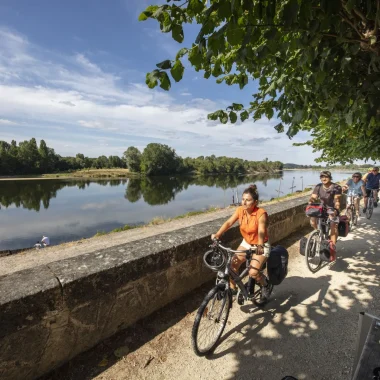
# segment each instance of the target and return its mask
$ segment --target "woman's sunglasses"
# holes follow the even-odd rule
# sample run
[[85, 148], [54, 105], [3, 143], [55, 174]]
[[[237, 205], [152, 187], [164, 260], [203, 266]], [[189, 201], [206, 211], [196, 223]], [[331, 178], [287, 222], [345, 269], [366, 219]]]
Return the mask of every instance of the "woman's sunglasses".
[[325, 178], [330, 178], [327, 176], [324, 175], [320, 176], [320, 179]]
[[360, 178], [360, 176], [352, 176], [352, 178]]

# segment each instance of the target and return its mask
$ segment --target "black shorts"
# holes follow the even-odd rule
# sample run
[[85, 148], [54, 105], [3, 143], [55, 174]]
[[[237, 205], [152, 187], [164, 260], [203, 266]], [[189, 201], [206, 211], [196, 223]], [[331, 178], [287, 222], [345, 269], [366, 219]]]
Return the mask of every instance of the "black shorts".
[[366, 196], [369, 197], [371, 193], [372, 190], [374, 190], [378, 191], [380, 189], [366, 189]]

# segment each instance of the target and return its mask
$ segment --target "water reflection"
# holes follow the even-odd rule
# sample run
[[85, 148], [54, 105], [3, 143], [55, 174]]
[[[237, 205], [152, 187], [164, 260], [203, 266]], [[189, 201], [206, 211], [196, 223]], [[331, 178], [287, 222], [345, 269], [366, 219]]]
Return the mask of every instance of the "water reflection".
[[280, 173], [274, 174], [261, 174], [253, 177], [241, 176], [230, 176], [226, 175], [222, 176], [172, 177], [151, 177], [130, 179], [126, 188], [125, 197], [129, 202], [136, 202], [142, 198], [148, 205], [162, 205], [174, 200], [176, 195], [182, 191], [187, 189], [191, 185], [213, 187], [220, 188], [224, 190], [236, 187], [243, 184], [255, 181], [260, 181], [262, 185], [267, 186], [267, 180], [273, 178], [280, 178]]
[[147, 177], [126, 179], [96, 180], [33, 180], [5, 181], [1, 182], [0, 195], [0, 203], [3, 207], [7, 208], [12, 205], [18, 208], [22, 208], [30, 210], [40, 211], [41, 207], [48, 210], [51, 198], [56, 198], [59, 191], [65, 188], [75, 187], [81, 190], [85, 190], [93, 183], [106, 187], [117, 187], [124, 184], [127, 184], [125, 191], [125, 199], [132, 203], [139, 201], [141, 198], [149, 205], [164, 205], [174, 200], [177, 194], [188, 189], [189, 186], [203, 186], [220, 188], [224, 190], [238, 186], [251, 181], [260, 181], [262, 185], [267, 186], [267, 180], [271, 178], [278, 178], [279, 174], [265, 174], [252, 177], [240, 176], [197, 176], [169, 177]]
[[[0, 206], [7, 208], [13, 205], [18, 208], [22, 207], [22, 208], [30, 210], [40, 211], [41, 207], [48, 210], [51, 198], [56, 198], [59, 190], [68, 187], [76, 187], [81, 190], [84, 190], [90, 186], [95, 181], [87, 180], [24, 180], [19, 180], [15, 181], [4, 181], [0, 182]], [[118, 186], [128, 181], [126, 180], [97, 180], [96, 183], [102, 186]]]

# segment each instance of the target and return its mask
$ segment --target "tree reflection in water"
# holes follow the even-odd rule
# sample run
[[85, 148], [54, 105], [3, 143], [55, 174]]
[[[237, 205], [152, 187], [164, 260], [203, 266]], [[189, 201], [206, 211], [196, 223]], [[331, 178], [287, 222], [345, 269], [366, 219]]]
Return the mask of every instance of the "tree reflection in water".
[[108, 186], [115, 187], [126, 183], [126, 188], [124, 198], [132, 203], [139, 201], [142, 198], [148, 205], [162, 205], [167, 204], [175, 199], [176, 195], [192, 185], [221, 188], [225, 190], [231, 188], [235, 188], [238, 186], [255, 182], [260, 182], [266, 187], [266, 180], [270, 178], [276, 178], [280, 174], [268, 174], [266, 173], [253, 176], [234, 176], [230, 175], [208, 176], [189, 176], [167, 177], [145, 177], [125, 179], [79, 180], [75, 179], [71, 180], [26, 180], [2, 181], [0, 189], [0, 202], [1, 206], [7, 208], [12, 205], [30, 210], [40, 211], [41, 207], [45, 209], [49, 208], [50, 200], [57, 197], [58, 191], [66, 187], [76, 187], [79, 189], [84, 190], [94, 183], [103, 186]]
[[279, 178], [281, 174], [270, 174], [266, 173], [253, 176], [234, 176], [230, 175], [208, 176], [189, 176], [167, 177], [146, 177], [129, 179], [124, 197], [130, 202], [137, 202], [142, 197], [147, 204], [152, 205], [162, 205], [174, 200], [176, 195], [187, 188], [191, 185], [203, 186], [221, 188], [225, 190], [231, 188], [235, 188], [243, 184], [247, 184], [260, 181], [265, 186], [267, 186], [267, 180], [271, 178]]

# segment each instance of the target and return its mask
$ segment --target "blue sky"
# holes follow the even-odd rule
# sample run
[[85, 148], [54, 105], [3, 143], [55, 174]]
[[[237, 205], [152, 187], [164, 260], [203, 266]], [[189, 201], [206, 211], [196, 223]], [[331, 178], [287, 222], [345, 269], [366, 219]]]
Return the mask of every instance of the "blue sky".
[[277, 134], [273, 128], [278, 121], [264, 118], [255, 123], [250, 121], [237, 125], [223, 125], [207, 120], [207, 114], [235, 102], [248, 103], [256, 87], [253, 81], [242, 91], [237, 87], [216, 84], [212, 78], [205, 80], [201, 72], [197, 73], [185, 62], [185, 77], [180, 83], [173, 83], [169, 93], [160, 89], [150, 90], [145, 86], [145, 73], [155, 68], [156, 63], [174, 56], [182, 46], [186, 46], [200, 28], [195, 24], [185, 29], [185, 42], [181, 45], [171, 39], [170, 35], [161, 33], [158, 24], [151, 20], [140, 23], [137, 19], [139, 14], [147, 5], [166, 1], [126, 0], [103, 1], [99, 0], [64, 1], [54, 0], [0, 0], [0, 139], [10, 142], [14, 138], [17, 142], [34, 137], [38, 140], [42, 139], [60, 155], [72, 155], [82, 153], [89, 157], [120, 155], [131, 145], [143, 150], [149, 142], [158, 142], [174, 147], [180, 156], [224, 155], [254, 160], [267, 159], [311, 165], [317, 156], [309, 147], [293, 147], [291, 143], [303, 141], [308, 137], [301, 133], [291, 141], [283, 134]]

